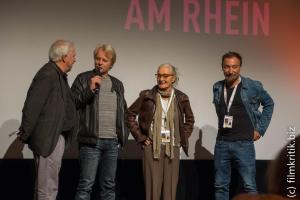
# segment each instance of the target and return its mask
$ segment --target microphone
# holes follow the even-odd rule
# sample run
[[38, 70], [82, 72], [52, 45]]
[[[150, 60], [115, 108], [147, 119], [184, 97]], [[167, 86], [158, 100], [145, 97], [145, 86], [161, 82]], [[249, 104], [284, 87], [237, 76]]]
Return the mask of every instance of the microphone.
[[100, 76], [102, 76], [103, 75], [101, 67], [100, 69], [98, 69], [96, 67], [95, 72], [94, 74]]
[[[96, 67], [95, 71], [94, 75], [95, 73], [95, 76], [100, 76], [101, 78], [103, 74], [101, 69], [97, 69]], [[95, 94], [98, 94], [100, 89], [100, 85], [97, 83], [96, 82]]]

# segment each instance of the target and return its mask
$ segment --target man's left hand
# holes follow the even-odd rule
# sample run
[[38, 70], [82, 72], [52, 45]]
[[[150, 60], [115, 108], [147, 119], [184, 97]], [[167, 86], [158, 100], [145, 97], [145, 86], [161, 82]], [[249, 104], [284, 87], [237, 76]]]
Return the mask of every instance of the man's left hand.
[[253, 140], [256, 141], [260, 139], [261, 137], [260, 133], [258, 131], [254, 130], [254, 135]]

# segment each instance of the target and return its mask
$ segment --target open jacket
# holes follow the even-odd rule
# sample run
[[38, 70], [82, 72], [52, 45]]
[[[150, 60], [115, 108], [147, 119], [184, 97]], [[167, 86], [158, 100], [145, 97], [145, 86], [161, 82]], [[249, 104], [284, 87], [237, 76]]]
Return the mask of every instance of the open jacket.
[[[71, 88], [75, 101], [76, 107], [79, 111], [80, 115], [80, 120], [78, 138], [79, 143], [90, 144], [96, 144], [98, 138], [97, 134], [99, 130], [99, 95], [92, 92], [89, 83], [91, 78], [96, 75], [95, 69], [90, 71], [84, 72], [78, 75], [75, 80]], [[128, 129], [125, 123], [125, 113], [127, 106], [124, 96], [124, 88], [122, 82], [116, 78], [112, 76], [110, 76], [112, 83], [112, 91], [115, 91], [117, 95], [117, 110], [116, 127], [117, 135], [119, 143], [123, 146], [127, 141], [129, 133]]]
[[[242, 88], [241, 91], [241, 98], [250, 119], [255, 130], [259, 132], [262, 137], [264, 135], [271, 120], [274, 107], [274, 103], [271, 97], [263, 87], [259, 81], [255, 81], [249, 78], [241, 77]], [[214, 96], [213, 102], [215, 106], [217, 115], [221, 114], [220, 113], [220, 104], [221, 98], [224, 98], [222, 93], [224, 85], [224, 80], [215, 83], [213, 87], [213, 92]], [[260, 106], [262, 106], [262, 113], [259, 109]]]
[[[67, 93], [71, 93], [69, 86], [65, 87], [64, 84], [67, 84], [58, 66], [54, 62], [50, 61], [40, 69], [35, 76], [29, 88], [22, 112], [22, 120], [20, 128], [21, 134], [20, 136], [21, 140], [28, 144], [29, 148], [35, 153], [45, 157], [50, 155], [55, 148], [62, 130], [65, 116]], [[73, 129], [65, 133], [66, 147], [71, 143], [71, 141], [75, 136], [77, 125], [75, 120]], [[75, 111], [75, 106], [73, 103], [73, 107]]]
[[[156, 107], [156, 103], [157, 85], [150, 90], [145, 90], [140, 93], [140, 95], [132, 105], [128, 108], [127, 113], [127, 123], [131, 133], [137, 142], [140, 143], [147, 139], [149, 136], [151, 123], [152, 123]], [[193, 131], [194, 119], [193, 113], [190, 104], [189, 100], [187, 95], [180, 91], [175, 88], [175, 96], [177, 103], [179, 114], [179, 129], [180, 133], [181, 145], [183, 149], [188, 157], [188, 139], [192, 132]], [[135, 120], [138, 115], [138, 121]]]

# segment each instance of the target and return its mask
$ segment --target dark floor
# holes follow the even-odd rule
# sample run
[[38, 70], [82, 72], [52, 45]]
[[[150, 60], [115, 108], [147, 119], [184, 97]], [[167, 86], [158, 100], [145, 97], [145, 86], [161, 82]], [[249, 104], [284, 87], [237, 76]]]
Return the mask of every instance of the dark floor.
[[[213, 182], [214, 178], [213, 169], [213, 160], [182, 160], [180, 166], [180, 175], [177, 194], [177, 200], [213, 200]], [[28, 200], [32, 199], [33, 194], [34, 174], [34, 164], [32, 159], [0, 159], [0, 181], [1, 199], [14, 200]], [[122, 200], [144, 200], [144, 190], [142, 170], [142, 164], [141, 160], [118, 160], [117, 185], [117, 199]], [[72, 200], [75, 192], [78, 176], [79, 167], [77, 159], [64, 159], [62, 165], [60, 177], [60, 185], [58, 197], [59, 200]], [[258, 160], [257, 163], [257, 184], [259, 192], [265, 192], [264, 175], [269, 161]], [[237, 193], [241, 190], [237, 173], [233, 172], [232, 177], [231, 196]]]

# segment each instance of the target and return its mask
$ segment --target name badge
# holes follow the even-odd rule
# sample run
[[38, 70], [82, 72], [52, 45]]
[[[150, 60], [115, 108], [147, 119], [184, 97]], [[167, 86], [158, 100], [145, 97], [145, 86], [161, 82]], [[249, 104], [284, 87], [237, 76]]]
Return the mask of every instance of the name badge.
[[161, 133], [161, 137], [162, 143], [170, 143], [170, 130], [162, 130]]
[[232, 128], [233, 120], [233, 116], [225, 115], [224, 117], [223, 128]]

